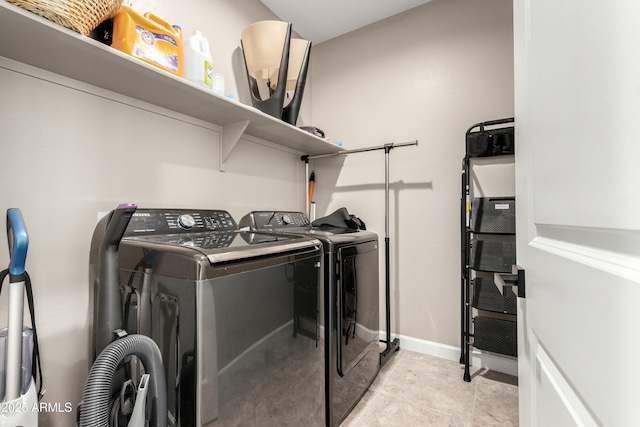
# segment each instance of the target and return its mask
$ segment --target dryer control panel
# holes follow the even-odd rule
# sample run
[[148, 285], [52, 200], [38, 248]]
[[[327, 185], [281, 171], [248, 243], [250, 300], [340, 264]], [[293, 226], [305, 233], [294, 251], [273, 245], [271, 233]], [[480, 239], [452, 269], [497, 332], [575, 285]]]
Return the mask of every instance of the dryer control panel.
[[199, 210], [177, 209], [138, 209], [133, 215], [125, 233], [125, 237], [141, 235], [160, 234], [169, 234], [199, 232], [232, 232], [238, 230], [238, 226], [229, 213], [222, 210]]
[[310, 221], [304, 213], [300, 212], [274, 211], [253, 211], [242, 218], [239, 225], [242, 230], [247, 227], [251, 230], [263, 231], [289, 228], [310, 227]]

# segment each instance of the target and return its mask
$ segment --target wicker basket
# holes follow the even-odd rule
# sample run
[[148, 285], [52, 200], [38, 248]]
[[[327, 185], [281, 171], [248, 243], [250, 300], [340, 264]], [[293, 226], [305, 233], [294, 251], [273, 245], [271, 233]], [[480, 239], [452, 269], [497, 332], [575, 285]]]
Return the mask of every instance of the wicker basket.
[[123, 0], [6, 0], [9, 2], [60, 25], [84, 35], [87, 35], [103, 21], [114, 16], [120, 7]]

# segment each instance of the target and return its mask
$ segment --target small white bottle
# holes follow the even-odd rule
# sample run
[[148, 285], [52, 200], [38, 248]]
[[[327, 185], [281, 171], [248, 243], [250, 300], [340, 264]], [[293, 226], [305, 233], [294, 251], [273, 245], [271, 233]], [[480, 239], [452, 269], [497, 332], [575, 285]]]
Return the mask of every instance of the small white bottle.
[[214, 92], [223, 96], [225, 95], [225, 83], [224, 76], [220, 73], [213, 73], [213, 81], [212, 88]]
[[194, 33], [187, 41], [184, 45], [184, 66], [183, 75], [185, 79], [211, 90], [213, 85], [213, 71], [212, 60], [207, 39], [198, 31], [194, 31]]

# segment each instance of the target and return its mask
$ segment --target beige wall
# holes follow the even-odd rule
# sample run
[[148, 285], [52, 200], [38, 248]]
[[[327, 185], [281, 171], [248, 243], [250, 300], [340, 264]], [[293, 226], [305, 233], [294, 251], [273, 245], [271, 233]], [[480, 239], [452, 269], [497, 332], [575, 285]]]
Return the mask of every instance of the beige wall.
[[[511, 0], [435, 0], [417, 8], [314, 47], [312, 62], [312, 122], [348, 149], [418, 140], [418, 147], [398, 148], [390, 152], [390, 219], [392, 304], [392, 332], [402, 335], [401, 346], [428, 349], [431, 343], [460, 347], [460, 232], [459, 217], [461, 161], [464, 155], [464, 133], [473, 123], [513, 116], [513, 74], [512, 9]], [[317, 159], [311, 164], [316, 173], [315, 197], [319, 216], [343, 206], [362, 218], [370, 228], [384, 238], [384, 151], [378, 151], [341, 158]]]
[[[299, 155], [271, 148], [253, 138], [242, 139], [226, 161], [226, 173], [218, 172], [220, 128], [87, 85], [0, 58], [0, 212], [15, 206], [22, 210], [30, 238], [26, 268], [33, 282], [46, 390], [44, 402], [74, 405], [74, 413], [44, 413], [40, 415], [40, 426], [74, 426], [75, 406], [80, 401], [89, 366], [89, 287], [88, 278], [89, 246], [99, 212], [107, 212], [121, 203], [133, 202], [144, 207], [186, 207], [227, 209], [237, 221], [249, 210], [283, 208], [301, 211], [304, 207], [304, 168]], [[239, 47], [239, 35], [244, 26], [256, 20], [274, 18], [258, 0], [236, 2], [197, 2], [203, 9], [180, 9], [175, 17], [161, 10], [157, 13], [173, 22], [180, 22], [185, 30], [201, 28], [211, 42], [215, 60], [227, 78], [228, 93], [237, 93], [233, 75], [233, 56]], [[0, 237], [0, 262], [7, 264], [9, 259], [5, 237]], [[0, 316], [6, 316], [7, 292], [3, 292], [0, 301]], [[158, 7], [178, 3], [167, 0], [158, 0]]]
[[[304, 209], [304, 171], [298, 155], [272, 148], [251, 138], [242, 139], [226, 163], [226, 173], [217, 171], [220, 128], [0, 58], [0, 186], [1, 212], [12, 206], [22, 208], [30, 238], [27, 268], [33, 280], [47, 393], [44, 401], [54, 403], [79, 402], [88, 368], [89, 314], [88, 267], [89, 245], [98, 214], [127, 201], [148, 207], [195, 207], [228, 209], [237, 220], [249, 210], [274, 208], [298, 210]], [[313, 124], [325, 130], [332, 139], [343, 141], [346, 149], [418, 139], [420, 146], [391, 151], [391, 209], [393, 330], [405, 337], [453, 346], [459, 345], [459, 224], [460, 170], [465, 129], [475, 122], [513, 115], [513, 95], [511, 5], [510, 0], [438, 0], [313, 48], [311, 83], [307, 87], [301, 124]], [[140, 0], [135, 5], [181, 25], [186, 36], [198, 28], [209, 40], [215, 67], [226, 76], [227, 92], [246, 102], [246, 83], [238, 62], [239, 33], [248, 23], [274, 17], [258, 0], [181, 2]], [[384, 158], [381, 152], [314, 161], [318, 214], [329, 213], [343, 205], [364, 219], [370, 228], [384, 238]], [[39, 417], [42, 426], [72, 426], [74, 413], [48, 413]], [[8, 260], [6, 245], [0, 244], [0, 260]], [[7, 307], [4, 294], [0, 306]]]

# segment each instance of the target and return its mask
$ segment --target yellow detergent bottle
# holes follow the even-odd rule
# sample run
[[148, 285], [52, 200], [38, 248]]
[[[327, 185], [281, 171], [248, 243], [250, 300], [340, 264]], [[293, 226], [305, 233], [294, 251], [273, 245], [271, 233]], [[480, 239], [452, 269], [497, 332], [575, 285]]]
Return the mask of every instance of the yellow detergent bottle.
[[182, 78], [183, 72], [183, 46], [179, 27], [172, 27], [169, 23], [150, 13], [146, 13], [144, 17], [128, 6], [122, 6], [114, 18], [113, 38], [112, 47], [150, 64], [158, 67]]

